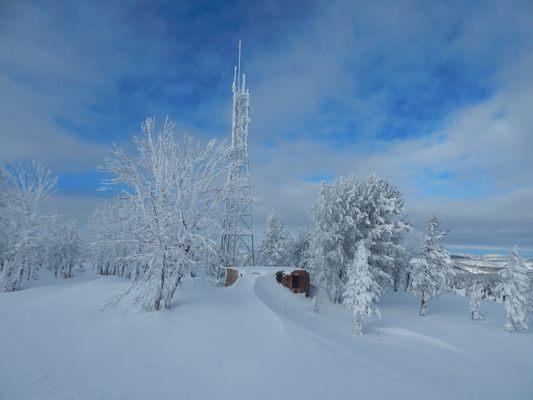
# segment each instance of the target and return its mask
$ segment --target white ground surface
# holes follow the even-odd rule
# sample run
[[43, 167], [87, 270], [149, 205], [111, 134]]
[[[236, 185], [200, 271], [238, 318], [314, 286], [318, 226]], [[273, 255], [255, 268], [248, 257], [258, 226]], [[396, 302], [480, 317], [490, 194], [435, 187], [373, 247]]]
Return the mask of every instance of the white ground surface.
[[511, 334], [503, 330], [504, 314], [501, 305], [484, 303], [482, 308], [488, 319], [478, 322], [469, 321], [467, 299], [445, 295], [430, 305], [430, 314], [422, 318], [417, 316], [417, 298], [406, 293], [389, 294], [382, 299], [382, 320], [368, 320], [365, 337], [351, 335], [351, 315], [341, 307], [323, 304], [318, 314], [311, 311], [311, 301], [301, 295], [294, 295], [276, 283], [273, 276], [251, 274], [228, 288], [214, 287], [201, 278], [187, 282], [175, 297], [175, 306], [171, 311], [147, 314], [119, 309], [103, 312], [99, 311], [107, 298], [126, 287], [127, 281], [85, 273], [66, 281], [39, 281], [23, 291], [0, 295], [0, 400], [61, 399], [158, 399], [263, 399], [267, 400], [284, 399], [472, 399], [533, 399], [533, 333]]

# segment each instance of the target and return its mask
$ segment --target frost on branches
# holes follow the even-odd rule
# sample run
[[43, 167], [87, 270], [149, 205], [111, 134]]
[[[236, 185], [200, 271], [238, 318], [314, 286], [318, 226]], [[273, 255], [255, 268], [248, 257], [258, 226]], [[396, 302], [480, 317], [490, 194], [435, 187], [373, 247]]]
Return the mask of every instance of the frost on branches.
[[77, 222], [73, 220], [62, 222], [56, 221], [47, 231], [47, 240], [49, 244], [46, 249], [47, 251], [47, 259], [48, 267], [54, 274], [56, 278], [68, 278], [72, 277], [74, 269], [80, 265], [81, 255], [81, 244], [78, 232]]
[[[354, 243], [364, 240], [369, 252], [369, 263], [372, 268], [376, 268], [393, 278], [395, 286], [399, 282], [402, 263], [400, 261], [405, 251], [400, 239], [410, 228], [404, 219], [404, 201], [401, 192], [385, 180], [373, 176], [362, 180], [352, 176], [342, 177], [331, 183], [322, 183], [318, 200], [314, 206], [312, 216], [313, 225], [310, 236], [309, 255], [309, 266], [317, 283], [326, 289], [330, 300], [334, 302], [342, 302], [344, 287], [348, 278], [347, 272], [355, 257]], [[384, 287], [389, 284], [389, 279], [378, 282]]]
[[38, 267], [46, 265], [46, 253], [44, 249], [46, 245], [46, 229], [49, 219], [42, 211], [44, 201], [50, 197], [56, 185], [56, 178], [52, 177], [50, 172], [37, 163], [20, 163], [1, 168], [2, 197], [0, 201], [0, 218], [2, 225], [4, 239], [0, 255], [0, 290], [8, 292], [20, 289], [24, 279], [35, 279]]
[[483, 298], [484, 292], [484, 288], [482, 284], [478, 281], [474, 281], [472, 285], [469, 290], [470, 300], [471, 320], [481, 320], [484, 318], [480, 311], [480, 303]]
[[440, 222], [436, 216], [432, 216], [426, 228], [424, 249], [421, 256], [411, 260], [410, 265], [410, 290], [421, 294], [420, 316], [427, 314], [428, 304], [431, 299], [437, 297], [446, 286], [449, 279], [454, 273], [452, 267], [452, 263], [449, 254], [442, 246], [442, 242], [445, 238], [448, 232], [439, 230], [439, 226]]
[[261, 264], [268, 266], [288, 266], [292, 264], [291, 256], [292, 248], [292, 239], [289, 233], [282, 223], [278, 213], [276, 211], [272, 211], [272, 213], [267, 217], [265, 230], [259, 253]]
[[295, 267], [300, 268], [307, 268], [308, 260], [310, 233], [308, 229], [304, 228], [299, 228], [293, 241], [292, 254], [292, 259]]
[[114, 275], [130, 279], [136, 279], [144, 270], [145, 264], [138, 259], [143, 250], [142, 243], [138, 240], [137, 236], [141, 229], [140, 220], [132, 211], [136, 211], [135, 207], [127, 206], [130, 200], [126, 197], [119, 197], [100, 203], [89, 219], [86, 230], [85, 241], [87, 249], [88, 259], [91, 263], [96, 273], [103, 275]]
[[[409, 290], [410, 284], [411, 284], [410, 261], [414, 258], [419, 257], [423, 252], [425, 243], [424, 234], [416, 229], [412, 228], [404, 235], [401, 242], [405, 249], [404, 254], [400, 257], [398, 261], [400, 265], [401, 276], [401, 280], [403, 280], [405, 290]], [[397, 290], [397, 284], [394, 289]]]
[[[142, 137], [135, 139], [138, 154], [132, 157], [120, 148], [115, 149], [112, 157], [106, 159], [102, 170], [114, 177], [107, 182], [123, 190], [113, 204], [118, 210], [101, 210], [101, 214], [93, 217], [102, 221], [108, 212], [112, 220], [103, 223], [112, 224], [118, 217], [123, 234], [115, 231], [115, 227], [103, 227], [96, 235], [93, 246], [98, 254], [100, 268], [116, 268], [126, 261], [136, 265], [133, 283], [126, 292], [117, 296], [110, 304], [114, 304], [126, 295], [131, 294], [135, 304], [140, 304], [143, 309], [151, 311], [170, 308], [174, 293], [184, 276], [193, 274], [197, 265], [208, 255], [217, 255], [220, 226], [221, 207], [225, 199], [225, 192], [221, 186], [227, 170], [227, 148], [213, 140], [204, 145], [195, 143], [187, 134], [179, 143], [174, 136], [174, 124], [167, 119], [161, 129], [157, 129], [154, 119], [149, 118], [142, 125]], [[107, 249], [103, 241], [108, 233], [114, 243], [122, 243], [120, 250]], [[118, 251], [118, 262], [115, 254], [106, 254], [107, 251]]]
[[377, 303], [384, 288], [378, 282], [388, 278], [385, 273], [376, 268], [372, 268], [368, 263], [370, 255], [363, 242], [359, 240], [354, 259], [347, 271], [348, 278], [345, 287], [343, 295], [343, 304], [353, 312], [355, 320], [354, 323], [354, 333], [358, 335], [363, 335], [363, 317], [374, 315], [380, 317], [380, 312]]
[[531, 290], [531, 282], [527, 274], [527, 269], [523, 260], [519, 255], [516, 245], [510, 252], [505, 268], [499, 272], [501, 283], [497, 286], [497, 290], [500, 291], [505, 306], [507, 321], [505, 325], [505, 329], [511, 332], [527, 331], [527, 317], [528, 297]]
[[58, 278], [69, 278], [81, 263], [81, 247], [77, 223], [73, 221], [64, 221], [57, 216], [48, 215], [45, 211], [44, 203], [50, 198], [54, 191], [57, 179], [47, 169], [35, 162], [20, 162], [4, 166], [0, 165], [0, 291], [13, 291], [21, 289], [24, 280], [37, 279], [41, 270], [49, 270]]

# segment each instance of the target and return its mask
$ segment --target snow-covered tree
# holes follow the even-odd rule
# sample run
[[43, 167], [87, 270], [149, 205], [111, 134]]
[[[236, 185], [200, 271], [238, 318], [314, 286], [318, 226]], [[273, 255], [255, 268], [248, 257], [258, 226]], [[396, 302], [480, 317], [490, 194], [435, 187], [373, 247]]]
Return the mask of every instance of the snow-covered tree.
[[396, 279], [403, 282], [405, 290], [409, 290], [411, 278], [410, 267], [411, 269], [410, 261], [414, 258], [420, 257], [424, 250], [424, 246], [425, 242], [423, 233], [413, 228], [411, 228], [402, 238], [401, 242], [405, 249], [405, 252], [399, 257], [398, 262], [400, 264], [399, 268], [400, 277]]
[[8, 206], [10, 202], [9, 195], [9, 188], [7, 184], [7, 172], [2, 164], [0, 164], [0, 276], [1, 276], [3, 268], [6, 252], [7, 254], [7, 249], [8, 217]]
[[500, 292], [502, 296], [506, 311], [507, 321], [505, 325], [505, 329], [511, 332], [522, 331], [527, 330], [527, 316], [528, 298], [531, 287], [531, 282], [528, 276], [526, 267], [524, 262], [520, 256], [516, 246], [510, 251], [505, 268], [500, 271], [499, 274], [501, 281], [497, 288]]
[[312, 311], [316, 313], [319, 311], [319, 303], [316, 295], [315, 295], [312, 300]]
[[[374, 176], [362, 180], [353, 176], [342, 177], [331, 183], [323, 183], [321, 187], [319, 197], [313, 208], [312, 218], [313, 226], [311, 230], [309, 252], [309, 265], [314, 280], [321, 286], [325, 288], [331, 301], [341, 302], [345, 284], [348, 278], [347, 271], [354, 259], [354, 244], [364, 239], [369, 251], [369, 265], [398, 280], [400, 275], [397, 271], [401, 266], [400, 260], [405, 251], [400, 238], [411, 228], [405, 221], [403, 197], [399, 190], [386, 181]], [[388, 279], [379, 283], [384, 286], [390, 284]]]
[[48, 253], [47, 267], [52, 270], [57, 278], [68, 278], [72, 277], [74, 268], [80, 265], [81, 261], [81, 246], [80, 239], [77, 228], [77, 222], [73, 220], [69, 220], [64, 222], [56, 222], [52, 228], [47, 231], [47, 246], [44, 246]]
[[370, 254], [364, 245], [363, 241], [359, 241], [356, 248], [355, 256], [347, 271], [348, 278], [345, 287], [343, 295], [343, 304], [354, 313], [354, 332], [358, 335], [363, 335], [363, 317], [373, 315], [380, 316], [380, 312], [377, 304], [383, 289], [378, 282], [383, 278], [388, 279], [385, 273], [380, 270], [369, 265], [369, 260]]
[[270, 215], [267, 217], [265, 229], [259, 252], [259, 257], [261, 264], [269, 266], [288, 266], [292, 264], [291, 256], [292, 244], [292, 239], [290, 234], [283, 224], [277, 212], [273, 210]]
[[167, 119], [161, 129], [157, 129], [154, 119], [149, 118], [142, 125], [143, 137], [135, 139], [138, 155], [134, 158], [118, 147], [106, 161], [101, 169], [114, 177], [108, 183], [125, 188], [120, 196], [123, 217], [131, 220], [129, 236], [135, 239], [136, 251], [129, 258], [145, 268], [136, 276], [131, 287], [124, 293], [116, 297], [114, 303], [130, 293], [134, 296], [134, 304], [140, 304], [146, 310], [160, 310], [169, 308], [176, 289], [186, 274], [191, 274], [207, 252], [215, 253], [218, 249], [221, 208], [226, 195], [220, 184], [226, 175], [228, 150], [226, 146], [217, 144], [214, 139], [205, 144], [197, 144], [187, 135], [178, 143], [174, 137], [174, 124]]
[[484, 318], [480, 311], [480, 303], [483, 298], [484, 292], [484, 286], [478, 281], [474, 281], [469, 290], [470, 302], [471, 319], [476, 320], [480, 320]]
[[56, 180], [49, 171], [37, 163], [20, 163], [7, 166], [7, 197], [4, 193], [5, 208], [2, 219], [5, 233], [5, 251], [1, 254], [0, 291], [14, 291], [20, 289], [23, 279], [35, 278], [37, 266], [43, 264], [42, 258], [45, 256], [38, 246], [44, 241], [43, 235], [47, 222], [47, 218], [42, 211], [44, 201], [49, 198], [55, 187]]
[[436, 216], [432, 216], [427, 226], [425, 237], [425, 243], [423, 252], [421, 256], [411, 260], [410, 265], [410, 290], [421, 294], [420, 316], [427, 314], [428, 304], [431, 299], [437, 297], [446, 286], [449, 278], [454, 274], [452, 267], [452, 263], [448, 252], [443, 248], [442, 243], [448, 232], [439, 230], [439, 226], [440, 222]]
[[135, 213], [138, 209], [133, 205], [125, 206], [131, 199], [121, 197], [100, 203], [89, 219], [85, 233], [85, 242], [87, 258], [91, 263], [96, 273], [103, 275], [114, 275], [133, 279], [145, 270], [146, 265], [138, 259], [138, 254], [142, 254], [142, 244], [134, 234], [141, 229], [140, 220]]
[[293, 241], [292, 256], [295, 267], [300, 268], [306, 268], [308, 260], [308, 253], [310, 237], [310, 233], [308, 229], [304, 228], [299, 228]]

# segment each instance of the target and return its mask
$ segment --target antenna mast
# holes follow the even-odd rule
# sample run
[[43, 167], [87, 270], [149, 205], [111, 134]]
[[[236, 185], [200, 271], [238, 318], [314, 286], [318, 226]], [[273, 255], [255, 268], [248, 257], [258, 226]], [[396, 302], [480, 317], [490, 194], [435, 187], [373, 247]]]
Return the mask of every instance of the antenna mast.
[[241, 73], [241, 43], [239, 39], [238, 50], [238, 62], [234, 70], [234, 79], [232, 87], [233, 97], [232, 120], [232, 137], [229, 157], [228, 190], [228, 200], [226, 201], [223, 225], [223, 233], [221, 242], [222, 266], [255, 266], [255, 261], [252, 212], [251, 207], [251, 187], [247, 146], [250, 100], [249, 90], [245, 86], [245, 75]]

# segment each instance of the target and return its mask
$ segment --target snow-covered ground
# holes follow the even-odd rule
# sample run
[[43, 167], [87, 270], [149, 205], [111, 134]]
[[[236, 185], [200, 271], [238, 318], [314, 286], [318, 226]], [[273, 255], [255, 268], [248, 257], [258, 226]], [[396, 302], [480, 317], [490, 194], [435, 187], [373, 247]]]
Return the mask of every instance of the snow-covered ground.
[[[452, 256], [456, 266], [461, 269], [475, 274], [484, 273], [494, 273], [499, 271], [505, 267], [509, 255], [490, 254], [484, 255], [460, 254]], [[525, 264], [530, 268], [533, 268], [533, 263], [529, 260], [525, 260]]]
[[85, 273], [68, 280], [34, 282], [29, 289], [0, 295], [0, 400], [48, 399], [60, 400], [69, 399], [248, 399], [321, 399], [533, 399], [533, 331], [512, 335], [503, 330], [504, 314], [502, 305], [483, 303], [482, 310], [488, 319], [476, 322], [468, 320], [468, 299], [445, 295], [431, 304], [429, 316], [418, 317], [418, 298], [406, 293], [389, 293], [381, 301], [382, 318], [367, 321], [365, 337], [351, 335], [352, 316], [340, 306], [322, 304], [318, 313], [312, 313], [310, 299], [289, 292], [264, 272], [245, 276], [229, 288], [214, 287], [203, 278], [188, 281], [176, 294], [172, 311], [154, 313], [124, 312], [124, 305], [109, 311], [100, 311], [106, 300], [129, 284], [122, 279]]

